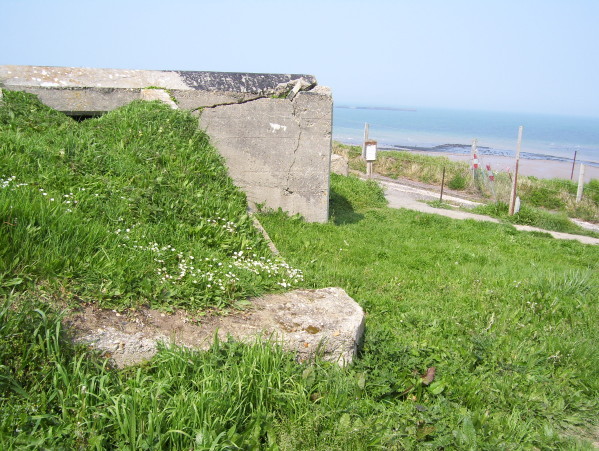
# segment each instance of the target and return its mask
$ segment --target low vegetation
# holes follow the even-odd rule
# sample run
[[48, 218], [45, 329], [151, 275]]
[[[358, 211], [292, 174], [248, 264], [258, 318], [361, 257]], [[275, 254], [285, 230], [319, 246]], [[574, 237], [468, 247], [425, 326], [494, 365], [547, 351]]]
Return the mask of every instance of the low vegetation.
[[98, 118], [79, 122], [46, 107], [30, 94], [7, 91], [0, 114], [0, 284], [24, 288], [43, 285], [50, 291], [68, 292], [68, 299], [92, 300], [119, 309], [147, 304], [160, 308], [226, 306], [238, 299], [268, 290], [287, 288], [301, 278], [301, 274], [275, 258], [248, 216], [245, 196], [233, 184], [218, 153], [211, 147], [205, 134], [197, 130], [197, 120], [187, 112], [175, 111], [160, 103], [136, 102]]
[[[402, 151], [382, 151], [374, 166], [375, 173], [394, 178], [404, 178], [434, 185], [441, 186], [443, 167], [446, 171], [445, 184], [447, 188], [478, 196], [483, 201], [490, 204], [498, 203], [498, 206], [488, 207], [479, 212], [505, 219], [502, 204], [508, 204], [512, 181], [511, 175], [503, 172], [496, 173], [492, 184], [484, 174], [479, 173], [476, 179], [472, 177], [472, 171], [467, 163], [453, 161], [441, 156], [431, 156]], [[558, 227], [549, 229], [566, 232], [586, 233], [581, 229], [566, 219], [568, 217], [599, 223], [599, 180], [593, 180], [584, 185], [582, 202], [576, 203], [577, 184], [569, 180], [555, 179], [546, 180], [533, 177], [519, 176], [518, 191], [523, 206], [527, 213], [510, 219], [513, 223], [546, 227]], [[335, 142], [333, 151], [349, 158], [350, 168], [361, 172], [365, 172], [365, 164], [361, 157], [361, 148], [357, 146], [350, 146]], [[556, 220], [548, 220], [551, 214], [546, 212], [557, 213]], [[537, 223], [532, 218], [540, 218]]]
[[[518, 233], [510, 225], [462, 221], [386, 207], [380, 187], [353, 177], [332, 176], [331, 221], [315, 225], [277, 211], [259, 217], [288, 264], [274, 259], [246, 219], [243, 198], [231, 185], [219, 159], [190, 117], [153, 103], [138, 103], [79, 125], [21, 94], [7, 93], [0, 114], [0, 163], [1, 265], [0, 308], [0, 443], [3, 449], [284, 449], [590, 449], [599, 403], [599, 332], [595, 325], [599, 312], [599, 247], [554, 240], [540, 233]], [[292, 282], [304, 287], [342, 286], [367, 312], [365, 341], [353, 365], [345, 369], [317, 360], [302, 364], [273, 344], [261, 340], [252, 345], [216, 341], [208, 353], [166, 346], [148, 363], [119, 371], [87, 348], [72, 343], [62, 322], [63, 308], [96, 297], [102, 304], [124, 307], [146, 303], [167, 308], [210, 308], [229, 305], [244, 294], [279, 289]], [[192, 270], [219, 271], [220, 263], [240, 279], [227, 290], [186, 276]], [[187, 273], [174, 282], [163, 275], [179, 274], [173, 268]], [[139, 271], [149, 280], [147, 287], [139, 279]]]
[[[309, 286], [341, 285], [368, 311], [365, 345], [352, 371], [365, 376], [364, 395], [381, 414], [375, 420], [356, 410], [351, 418], [382, 427], [385, 446], [401, 448], [490, 449], [575, 448], [586, 426], [597, 421], [593, 412], [597, 408], [599, 384], [596, 318], [599, 311], [599, 248], [574, 242], [554, 240], [541, 233], [519, 233], [509, 225], [453, 220], [440, 216], [380, 207], [380, 191], [372, 184], [369, 192], [353, 189], [358, 180], [333, 175], [332, 191], [344, 201], [332, 205], [333, 220], [327, 224], [310, 224], [278, 213], [261, 218], [271, 237], [288, 260], [304, 270]], [[422, 377], [430, 367], [437, 368], [434, 383], [424, 386]]]

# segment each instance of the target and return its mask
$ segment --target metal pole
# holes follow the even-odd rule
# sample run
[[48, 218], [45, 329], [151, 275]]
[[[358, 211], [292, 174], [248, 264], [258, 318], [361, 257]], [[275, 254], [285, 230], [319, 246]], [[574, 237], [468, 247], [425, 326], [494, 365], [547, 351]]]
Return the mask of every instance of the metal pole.
[[447, 168], [443, 167], [442, 178], [441, 190], [440, 195], [440, 202], [442, 202], [443, 197], [444, 185], [445, 175], [446, 169]]
[[515, 168], [514, 172], [514, 176], [510, 198], [509, 209], [509, 214], [510, 216], [514, 215], [515, 201], [516, 201], [517, 181], [518, 175], [521, 146], [523, 129], [523, 125], [519, 127], [517, 147]]
[[573, 162], [571, 171], [571, 175], [570, 179], [573, 180], [573, 176], [575, 167], [577, 152], [576, 150], [574, 153], [574, 155]]

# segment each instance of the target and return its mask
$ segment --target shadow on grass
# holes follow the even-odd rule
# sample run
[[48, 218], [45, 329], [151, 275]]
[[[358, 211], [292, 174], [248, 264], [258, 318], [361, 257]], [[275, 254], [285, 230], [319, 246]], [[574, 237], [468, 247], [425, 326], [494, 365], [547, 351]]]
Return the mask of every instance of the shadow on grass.
[[330, 216], [336, 226], [337, 225], [353, 224], [360, 221], [364, 218], [364, 214], [356, 213], [352, 205], [348, 199], [331, 187], [329, 204], [330, 210]]

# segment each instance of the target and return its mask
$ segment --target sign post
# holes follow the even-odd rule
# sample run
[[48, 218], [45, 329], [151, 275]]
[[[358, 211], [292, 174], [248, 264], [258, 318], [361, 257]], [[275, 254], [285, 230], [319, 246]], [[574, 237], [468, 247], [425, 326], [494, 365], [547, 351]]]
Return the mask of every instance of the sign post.
[[377, 151], [377, 141], [366, 141], [364, 146], [365, 150], [365, 156], [367, 167], [367, 174], [368, 178], [372, 178], [373, 167], [373, 163], [376, 159]]

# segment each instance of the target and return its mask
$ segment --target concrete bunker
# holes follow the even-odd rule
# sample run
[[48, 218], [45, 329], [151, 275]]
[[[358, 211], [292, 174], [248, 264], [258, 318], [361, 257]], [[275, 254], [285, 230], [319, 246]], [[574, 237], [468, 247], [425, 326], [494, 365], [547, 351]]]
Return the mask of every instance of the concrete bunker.
[[251, 206], [260, 203], [275, 209], [280, 208], [292, 214], [299, 213], [311, 222], [325, 222], [328, 218], [329, 184], [332, 126], [332, 97], [329, 89], [318, 85], [314, 76], [299, 74], [266, 74], [178, 71], [152, 71], [0, 65], [0, 88], [29, 92], [38, 96], [43, 103], [80, 120], [100, 115], [137, 99], [160, 100], [176, 108], [189, 110], [200, 118], [200, 127], [206, 131], [226, 161], [233, 180], [246, 193]]

